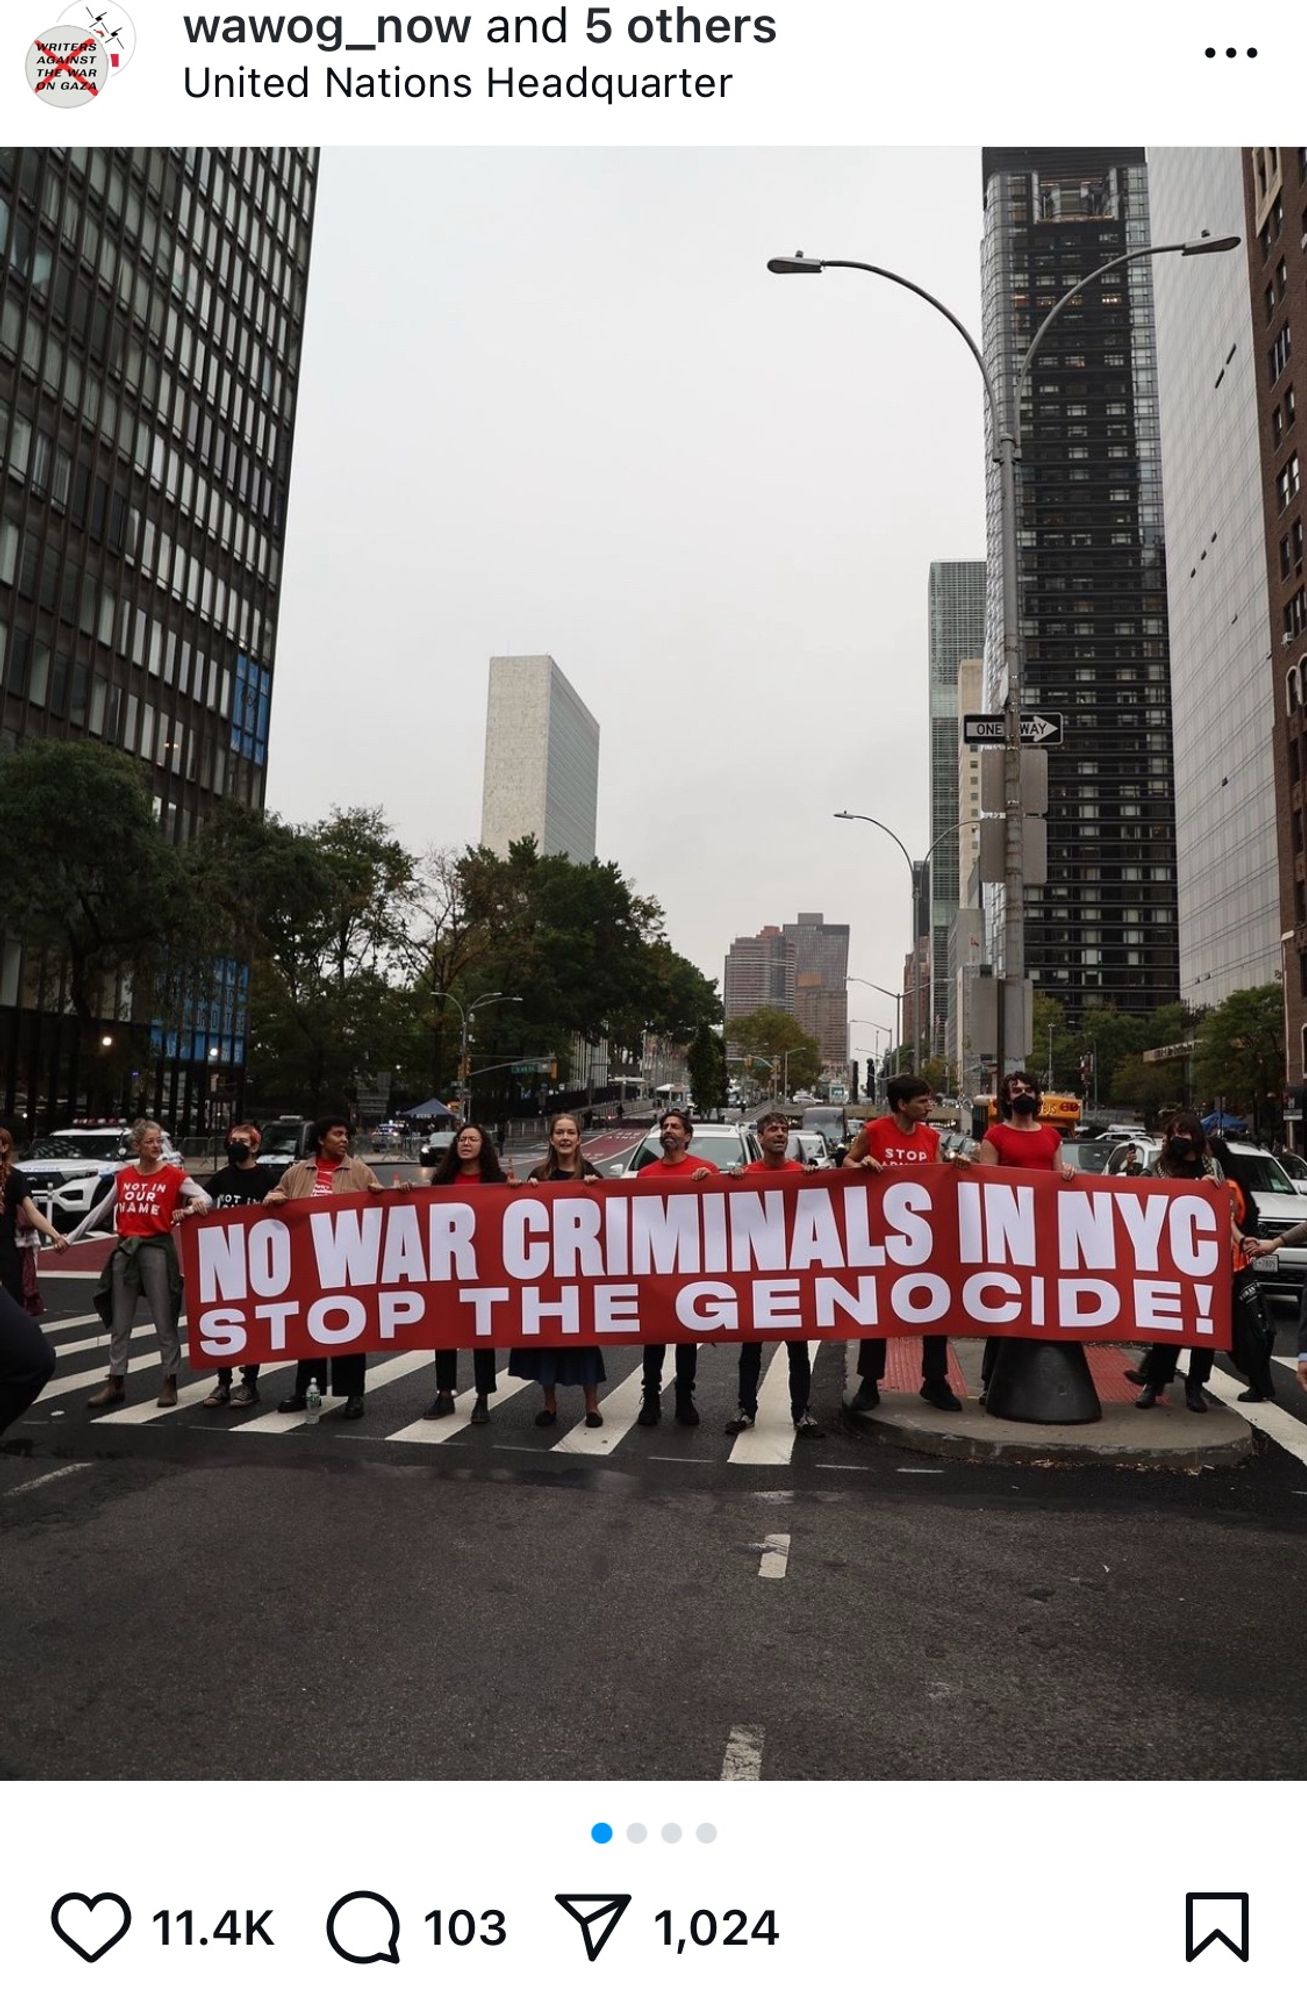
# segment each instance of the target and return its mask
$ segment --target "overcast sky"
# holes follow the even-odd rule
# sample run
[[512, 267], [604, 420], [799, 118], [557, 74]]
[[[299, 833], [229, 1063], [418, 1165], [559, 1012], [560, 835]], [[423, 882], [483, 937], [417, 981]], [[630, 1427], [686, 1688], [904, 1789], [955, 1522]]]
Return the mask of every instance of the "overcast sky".
[[[765, 259], [794, 249], [888, 264], [936, 291], [979, 334], [980, 156], [965, 150], [431, 150], [328, 151], [322, 159], [277, 661], [269, 805], [299, 821], [337, 804], [380, 803], [412, 846], [473, 842], [479, 834], [488, 658], [495, 653], [551, 653], [602, 725], [597, 849], [664, 904], [672, 943], [718, 980], [729, 941], [810, 909], [852, 926], [850, 971], [897, 988], [910, 925], [907, 866], [885, 835], [831, 818], [841, 807], [886, 819], [915, 854], [927, 847], [927, 573], [930, 560], [983, 557], [983, 435], [979, 374], [955, 332], [908, 293], [858, 273], [772, 278]], [[865, 991], [850, 1011], [890, 1024], [889, 1003]]]

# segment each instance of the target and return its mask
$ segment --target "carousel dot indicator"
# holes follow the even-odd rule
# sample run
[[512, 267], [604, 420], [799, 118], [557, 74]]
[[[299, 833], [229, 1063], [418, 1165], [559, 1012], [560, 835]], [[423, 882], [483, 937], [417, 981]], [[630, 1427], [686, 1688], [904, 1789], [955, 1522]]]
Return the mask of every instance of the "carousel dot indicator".
[[647, 1837], [647, 1828], [641, 1823], [630, 1824], [626, 1831], [627, 1839], [635, 1844], [643, 1843]]
[[609, 1823], [600, 1821], [594, 1824], [591, 1829], [591, 1839], [597, 1844], [608, 1844], [613, 1839], [613, 1828]]

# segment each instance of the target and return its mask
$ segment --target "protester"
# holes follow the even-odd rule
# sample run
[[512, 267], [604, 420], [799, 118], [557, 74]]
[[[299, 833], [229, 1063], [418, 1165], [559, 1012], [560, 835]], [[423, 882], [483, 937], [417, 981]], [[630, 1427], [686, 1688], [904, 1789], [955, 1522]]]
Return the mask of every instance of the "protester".
[[[1038, 1123], [1042, 1086], [1030, 1072], [1013, 1071], [1004, 1078], [998, 1094], [1002, 1121], [989, 1127], [979, 1148], [979, 1164], [1031, 1170], [1045, 1169], [1058, 1172], [1067, 1183], [1075, 1179], [1074, 1169], [1063, 1161], [1061, 1136], [1055, 1127]], [[982, 1402], [986, 1400], [990, 1380], [999, 1350], [999, 1339], [992, 1337], [986, 1340], [982, 1356]]]
[[[907, 1074], [890, 1078], [885, 1086], [890, 1114], [866, 1122], [846, 1154], [844, 1165], [881, 1174], [888, 1169], [939, 1163], [941, 1155], [940, 1133], [927, 1122], [933, 1094], [926, 1080]], [[923, 1336], [921, 1398], [940, 1410], [958, 1412], [963, 1405], [948, 1384], [948, 1336], [940, 1334]], [[857, 1412], [876, 1408], [887, 1363], [887, 1341], [867, 1338], [859, 1343], [858, 1372], [862, 1381], [849, 1406]], [[951, 1154], [951, 1164], [966, 1166], [968, 1161]]]
[[72, 1244], [112, 1214], [118, 1241], [107, 1262], [93, 1302], [110, 1331], [109, 1376], [103, 1388], [88, 1400], [87, 1408], [104, 1409], [124, 1402], [129, 1343], [138, 1305], [143, 1296], [153, 1316], [164, 1374], [157, 1407], [176, 1406], [180, 1355], [181, 1276], [172, 1226], [183, 1216], [206, 1212], [212, 1206], [209, 1195], [180, 1167], [163, 1163], [164, 1135], [158, 1123], [142, 1119], [133, 1129], [132, 1137], [138, 1157], [117, 1170], [111, 1190], [67, 1237]]
[[[717, 1172], [715, 1165], [689, 1152], [694, 1127], [688, 1110], [666, 1109], [659, 1121], [663, 1160], [650, 1162], [639, 1170], [636, 1178], [682, 1177], [697, 1181]], [[701, 1422], [694, 1400], [697, 1365], [697, 1346], [693, 1343], [675, 1344], [675, 1421], [692, 1428]], [[661, 1420], [661, 1383], [666, 1344], [646, 1345], [643, 1350], [643, 1396], [637, 1424], [648, 1428]]]
[[[357, 1192], [381, 1191], [381, 1184], [367, 1164], [350, 1156], [352, 1129], [346, 1118], [330, 1116], [319, 1119], [314, 1126], [317, 1154], [314, 1160], [299, 1160], [286, 1169], [276, 1186], [264, 1197], [265, 1205], [275, 1206], [290, 1200], [325, 1198]], [[279, 1414], [297, 1413], [306, 1410], [309, 1386], [316, 1380], [321, 1389], [326, 1379], [329, 1359], [331, 1392], [346, 1399], [335, 1414], [349, 1421], [363, 1417], [366, 1352], [316, 1356], [297, 1363], [292, 1393], [278, 1404]]]
[[[1258, 1259], [1307, 1242], [1307, 1221], [1294, 1225], [1277, 1237], [1269, 1239], [1246, 1237], [1243, 1244], [1244, 1252], [1253, 1263]], [[1299, 1386], [1307, 1391], [1307, 1287], [1303, 1288], [1300, 1301], [1297, 1348], [1298, 1355], [1297, 1376]], [[1246, 1400], [1258, 1400], [1255, 1396]]]
[[[801, 1174], [807, 1171], [801, 1162], [786, 1158], [790, 1124], [783, 1113], [764, 1113], [755, 1126], [763, 1157], [731, 1172], [746, 1176], [771, 1177], [780, 1174]], [[808, 1341], [801, 1339], [786, 1342], [791, 1414], [798, 1441], [819, 1441], [826, 1434], [810, 1413], [811, 1368]], [[759, 1383], [764, 1343], [756, 1339], [741, 1344], [738, 1371], [739, 1410], [736, 1418], [726, 1425], [726, 1435], [737, 1435], [752, 1428], [757, 1418]]]
[[[1168, 1180], [1207, 1180], [1221, 1186], [1225, 1177], [1197, 1113], [1184, 1111], [1172, 1115], [1164, 1129], [1162, 1146], [1153, 1170], [1154, 1176]], [[1174, 1379], [1180, 1351], [1175, 1345], [1157, 1343], [1148, 1348], [1137, 1371], [1127, 1371], [1131, 1379], [1144, 1383], [1135, 1406], [1145, 1409], [1153, 1408], [1162, 1392]], [[1195, 1414], [1205, 1414], [1208, 1408], [1202, 1388], [1210, 1377], [1214, 1356], [1209, 1348], [1189, 1351], [1185, 1395], [1186, 1407]], [[1239, 1240], [1236, 1216], [1232, 1209], [1232, 1263], [1247, 1268]]]
[[[550, 1427], [557, 1421], [556, 1391], [558, 1386], [582, 1386], [587, 1428], [600, 1428], [603, 1421], [598, 1408], [598, 1384], [607, 1379], [600, 1347], [586, 1346], [513, 1348], [508, 1372], [515, 1378], [538, 1381], [543, 1392], [543, 1407], [534, 1420], [539, 1427]], [[548, 1149], [545, 1159], [530, 1172], [529, 1184], [558, 1181], [595, 1182], [603, 1178], [600, 1169], [582, 1155], [580, 1126], [573, 1113], [555, 1113], [548, 1126]]]
[[1234, 1240], [1232, 1246], [1232, 1364], [1250, 1384], [1236, 1399], [1248, 1403], [1276, 1400], [1276, 1387], [1271, 1366], [1274, 1336], [1252, 1261], [1265, 1253], [1271, 1242], [1282, 1245], [1307, 1241], [1307, 1222], [1293, 1227], [1280, 1238], [1265, 1240], [1259, 1236], [1259, 1212], [1252, 1181], [1245, 1162], [1221, 1137], [1214, 1135], [1209, 1142], [1211, 1153], [1225, 1179], [1232, 1201]]
[[22, 1309], [5, 1288], [0, 1287], [0, 1435], [34, 1403], [54, 1372], [57, 1356], [36, 1321]]
[[[251, 1123], [236, 1123], [229, 1128], [226, 1137], [227, 1166], [209, 1179], [205, 1189], [215, 1208], [220, 1210], [262, 1203], [276, 1184], [277, 1176], [272, 1169], [259, 1164], [257, 1156], [261, 1140], [261, 1128]], [[259, 1403], [257, 1383], [260, 1370], [258, 1363], [243, 1365], [241, 1383], [233, 1390], [233, 1370], [229, 1367], [218, 1368], [216, 1385], [200, 1406], [209, 1409], [227, 1406], [243, 1408]]]
[[60, 1254], [67, 1249], [67, 1239], [51, 1225], [33, 1200], [27, 1179], [13, 1162], [15, 1145], [11, 1131], [0, 1126], [0, 1287], [25, 1311], [35, 1318], [42, 1309], [36, 1279], [34, 1246], [20, 1240], [34, 1232], [50, 1241]]
[[[470, 1122], [463, 1125], [431, 1176], [430, 1186], [504, 1184], [509, 1178], [499, 1159], [494, 1142], [486, 1128]], [[443, 1348], [435, 1351], [436, 1397], [424, 1414], [430, 1420], [454, 1414], [459, 1349]], [[474, 1402], [470, 1421], [479, 1426], [489, 1422], [488, 1398], [496, 1392], [496, 1359], [494, 1351], [478, 1346], [473, 1352]]]

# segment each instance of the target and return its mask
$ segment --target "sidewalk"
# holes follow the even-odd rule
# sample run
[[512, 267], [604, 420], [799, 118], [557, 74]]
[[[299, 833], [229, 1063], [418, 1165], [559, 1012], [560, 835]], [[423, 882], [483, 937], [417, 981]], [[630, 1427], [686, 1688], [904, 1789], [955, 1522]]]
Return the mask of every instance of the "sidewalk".
[[1180, 1380], [1151, 1411], [1136, 1410], [1137, 1386], [1125, 1380], [1125, 1368], [1136, 1366], [1141, 1350], [1086, 1344], [1085, 1351], [1103, 1412], [1100, 1422], [1070, 1426], [1025, 1424], [990, 1418], [978, 1400], [983, 1342], [969, 1339], [950, 1343], [950, 1385], [965, 1404], [961, 1413], [938, 1411], [920, 1398], [920, 1345], [909, 1337], [888, 1341], [888, 1363], [879, 1406], [865, 1413], [847, 1407], [860, 1382], [856, 1370], [858, 1342], [848, 1343], [845, 1356], [845, 1423], [852, 1429], [899, 1448], [945, 1458], [1037, 1466], [1089, 1465], [1192, 1472], [1237, 1463], [1253, 1450], [1253, 1429], [1238, 1412], [1215, 1402], [1202, 1417], [1186, 1410]]

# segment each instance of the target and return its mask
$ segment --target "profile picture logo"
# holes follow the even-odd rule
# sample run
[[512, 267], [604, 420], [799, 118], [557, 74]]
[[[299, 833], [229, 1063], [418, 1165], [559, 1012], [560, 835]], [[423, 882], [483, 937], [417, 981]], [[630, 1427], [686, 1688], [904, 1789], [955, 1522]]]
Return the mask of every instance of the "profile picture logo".
[[34, 95], [58, 110], [76, 108], [95, 102], [111, 78], [129, 62], [135, 48], [135, 29], [129, 15], [111, 0], [97, 6], [96, 0], [76, 0], [64, 9], [56, 25], [33, 38], [28, 47], [25, 64], [28, 81]]

